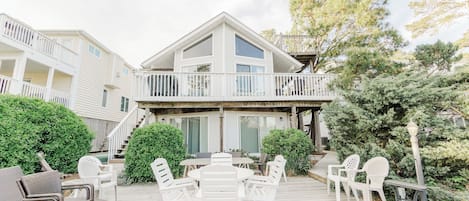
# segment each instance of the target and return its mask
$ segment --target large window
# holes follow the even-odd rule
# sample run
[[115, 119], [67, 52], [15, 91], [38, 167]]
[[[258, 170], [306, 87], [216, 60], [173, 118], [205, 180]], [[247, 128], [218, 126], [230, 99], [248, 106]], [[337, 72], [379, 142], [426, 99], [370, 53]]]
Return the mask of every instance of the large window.
[[276, 125], [275, 118], [273, 117], [248, 116], [247, 116], [240, 116], [240, 148], [245, 151], [251, 153], [259, 153], [260, 151], [262, 138], [269, 134], [270, 130], [275, 129]]
[[123, 96], [122, 95], [121, 100], [120, 111], [124, 112], [128, 112], [129, 102], [129, 98], [127, 98]]
[[236, 84], [237, 88], [236, 93], [236, 95], [241, 96], [255, 96], [264, 95], [265, 93], [265, 76], [260, 76], [255, 74], [258, 73], [263, 73], [264, 71], [264, 67], [260, 66], [249, 65], [241, 64], [237, 64], [236, 69], [237, 73], [242, 73], [237, 75]]
[[183, 57], [184, 59], [197, 57], [208, 56], [212, 55], [212, 35], [211, 35], [207, 37], [189, 47], [183, 50]]
[[209, 64], [201, 64], [197, 65], [187, 66], [182, 67], [182, 71], [184, 72], [191, 73], [186, 75], [182, 81], [182, 86], [183, 95], [188, 96], [208, 96], [210, 93], [210, 75], [208, 74], [203, 74], [211, 71], [210, 70], [211, 65]]
[[236, 55], [241, 56], [251, 57], [256, 58], [263, 59], [264, 57], [264, 51], [242, 38], [237, 35], [235, 37]]
[[180, 128], [183, 132], [184, 136], [184, 142], [187, 148], [188, 154], [194, 154], [200, 152], [207, 152], [208, 142], [208, 117], [188, 117], [186, 118], [171, 118], [170, 123], [176, 127]]

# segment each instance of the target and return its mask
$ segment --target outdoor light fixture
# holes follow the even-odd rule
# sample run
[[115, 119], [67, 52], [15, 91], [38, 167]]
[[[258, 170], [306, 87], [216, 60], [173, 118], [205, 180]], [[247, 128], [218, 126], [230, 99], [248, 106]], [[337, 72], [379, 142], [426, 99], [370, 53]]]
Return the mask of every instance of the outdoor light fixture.
[[[420, 153], [419, 152], [419, 148], [417, 135], [419, 127], [411, 120], [407, 125], [406, 127], [411, 137], [410, 141], [411, 141], [412, 150], [415, 163], [415, 167], [416, 171], [417, 181], [419, 185], [425, 185], [424, 180], [423, 169], [421, 161]], [[421, 195], [421, 199], [423, 200], [427, 200], [426, 192]]]
[[415, 137], [417, 134], [418, 130], [418, 126], [411, 120], [407, 125], [406, 127], [408, 131], [411, 136], [411, 137]]

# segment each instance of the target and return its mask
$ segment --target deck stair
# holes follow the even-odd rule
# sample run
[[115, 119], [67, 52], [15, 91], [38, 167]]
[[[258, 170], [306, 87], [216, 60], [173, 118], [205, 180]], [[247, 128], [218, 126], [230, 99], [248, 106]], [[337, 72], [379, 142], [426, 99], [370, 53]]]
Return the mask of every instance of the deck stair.
[[109, 148], [108, 149], [108, 160], [111, 161], [117, 159], [124, 159], [125, 155], [126, 149], [134, 131], [138, 128], [144, 126], [147, 122], [146, 118], [151, 115], [145, 115], [145, 111], [136, 106], [130, 110], [130, 111], [109, 134], [107, 138]]

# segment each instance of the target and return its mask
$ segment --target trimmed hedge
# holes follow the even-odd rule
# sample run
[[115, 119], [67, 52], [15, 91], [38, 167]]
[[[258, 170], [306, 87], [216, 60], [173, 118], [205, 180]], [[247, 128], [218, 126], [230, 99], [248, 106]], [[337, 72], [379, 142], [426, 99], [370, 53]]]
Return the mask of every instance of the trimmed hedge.
[[12, 166], [16, 165], [20, 165], [25, 173], [30, 173], [41, 170], [37, 159], [36, 153], [40, 151], [44, 152], [46, 159], [51, 167], [65, 173], [75, 173], [79, 158], [87, 154], [91, 147], [91, 141], [93, 138], [93, 134], [79, 117], [68, 109], [58, 104], [45, 102], [43, 100], [12, 96], [0, 95], [0, 168]]
[[270, 134], [263, 138], [263, 146], [262, 151], [267, 154], [273, 159], [275, 156], [280, 154], [284, 156], [287, 161], [286, 167], [285, 169], [287, 173], [292, 174], [299, 175], [303, 175], [307, 173], [311, 166], [310, 162], [308, 158], [309, 154], [311, 154], [314, 149], [314, 146], [311, 141], [308, 137], [303, 131], [295, 129], [289, 129], [283, 130], [275, 129], [270, 131]]
[[186, 151], [183, 142], [183, 134], [181, 130], [167, 124], [155, 123], [144, 127], [136, 129], [129, 143], [125, 156], [126, 157], [125, 164], [125, 173], [127, 177], [127, 181], [131, 183], [140, 182], [150, 182], [156, 180], [152, 172], [150, 165], [156, 158], [165, 158], [174, 176], [177, 177], [182, 174], [182, 169], [179, 163], [184, 160]]

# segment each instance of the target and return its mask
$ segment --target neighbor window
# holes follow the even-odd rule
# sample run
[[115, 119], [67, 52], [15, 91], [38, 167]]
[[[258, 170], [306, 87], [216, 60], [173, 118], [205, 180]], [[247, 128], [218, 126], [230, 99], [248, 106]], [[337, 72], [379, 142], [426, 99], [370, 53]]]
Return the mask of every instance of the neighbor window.
[[127, 69], [129, 68], [124, 67], [122, 71], [124, 75], [128, 75], [129, 70]]
[[106, 107], [107, 103], [107, 100], [108, 92], [105, 88], [103, 91], [102, 102], [102, 107]]
[[184, 59], [197, 57], [208, 56], [212, 55], [212, 35], [211, 35], [207, 37], [189, 47], [183, 50], [183, 57]]
[[251, 43], [242, 38], [237, 35], [236, 34], [235, 41], [236, 51], [236, 55], [241, 56], [251, 57], [256, 58], [263, 59], [264, 57], [264, 51]]
[[89, 53], [90, 53], [95, 56], [99, 58], [101, 53], [101, 51], [96, 47], [90, 44], [89, 45], [89, 49], [88, 47]]
[[128, 112], [129, 102], [129, 98], [124, 97], [122, 95], [121, 99], [121, 102], [120, 111], [124, 112]]

